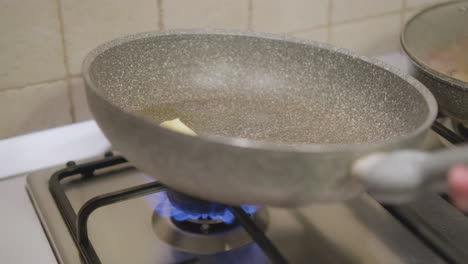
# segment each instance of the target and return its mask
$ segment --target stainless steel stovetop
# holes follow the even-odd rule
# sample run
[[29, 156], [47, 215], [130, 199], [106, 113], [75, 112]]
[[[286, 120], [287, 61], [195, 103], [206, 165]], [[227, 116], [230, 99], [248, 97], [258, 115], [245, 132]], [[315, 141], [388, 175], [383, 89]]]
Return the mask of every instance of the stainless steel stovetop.
[[[398, 207], [384, 207], [365, 193], [355, 199], [341, 203], [308, 206], [301, 208], [262, 208], [253, 216], [261, 219], [260, 223], [266, 236], [289, 263], [468, 263], [468, 250], [464, 248], [468, 241], [468, 219], [441, 196], [431, 195], [407, 205]], [[182, 231], [169, 219], [155, 216], [153, 193], [137, 198], [116, 202], [98, 209], [90, 215], [88, 222], [89, 241], [101, 263], [269, 263], [276, 261], [266, 256], [264, 251], [241, 226], [223, 233], [207, 235]], [[53, 173], [66, 166], [41, 171], [30, 175], [27, 180], [27, 190], [59, 263], [84, 263], [79, 250], [55, 202], [50, 190], [49, 181]], [[70, 214], [77, 214], [86, 202], [94, 197], [143, 184], [148, 184], [148, 176], [126, 162], [97, 170], [92, 175], [89, 171], [75, 175], [61, 181], [61, 186], [73, 210]], [[98, 157], [93, 161], [110, 158]], [[187, 251], [203, 252], [203, 254], [191, 253]]]

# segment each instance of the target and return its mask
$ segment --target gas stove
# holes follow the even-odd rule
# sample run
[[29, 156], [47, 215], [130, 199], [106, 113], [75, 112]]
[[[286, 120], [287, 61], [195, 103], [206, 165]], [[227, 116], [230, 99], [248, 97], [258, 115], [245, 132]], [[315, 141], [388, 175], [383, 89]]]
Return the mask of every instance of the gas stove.
[[[0, 169], [0, 177], [12, 177], [0, 182], [0, 202], [3, 214], [0, 220], [0, 261], [4, 263], [239, 263], [468, 263], [468, 251], [465, 246], [468, 242], [468, 220], [465, 215], [453, 207], [446, 195], [429, 195], [411, 203], [399, 206], [382, 205], [366, 193], [347, 202], [328, 204], [317, 204], [299, 208], [277, 208], [246, 205], [239, 208], [198, 200], [170, 190], [134, 167], [118, 154], [103, 153], [110, 145], [92, 121], [7, 140], [0, 141], [0, 153], [3, 163]], [[443, 136], [430, 132], [430, 148], [451, 147], [466, 140], [458, 124], [441, 117], [432, 129]], [[390, 54], [380, 59], [407, 72], [407, 60], [400, 54]], [[24, 173], [28, 173], [26, 185], [27, 192], [24, 192]]]
[[[246, 205], [235, 207], [197, 199], [170, 189], [132, 166], [126, 159], [109, 151], [104, 156], [78, 163], [71, 161], [65, 165], [29, 174], [27, 181], [27, 190], [59, 263], [312, 263], [467, 263], [468, 251], [464, 246], [468, 241], [468, 218], [452, 206], [445, 195], [428, 195], [414, 202], [400, 206], [383, 206], [366, 194], [342, 203], [315, 205], [298, 208], [277, 208]], [[432, 129], [452, 145], [466, 141], [460, 135], [455, 133], [440, 122], [436, 122]]]

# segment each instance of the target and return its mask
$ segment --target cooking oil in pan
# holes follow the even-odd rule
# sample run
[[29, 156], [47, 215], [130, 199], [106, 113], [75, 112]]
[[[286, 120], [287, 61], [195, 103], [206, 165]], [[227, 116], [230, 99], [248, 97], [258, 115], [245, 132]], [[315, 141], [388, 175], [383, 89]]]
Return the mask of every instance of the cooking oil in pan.
[[159, 124], [160, 122], [177, 118], [199, 134], [212, 134], [221, 136], [245, 138], [268, 142], [292, 144], [342, 144], [363, 143], [383, 140], [406, 133], [412, 129], [407, 126], [402, 126], [401, 118], [383, 111], [368, 111], [364, 108], [355, 105], [335, 104], [322, 100], [312, 102], [299, 98], [282, 99], [277, 97], [266, 97], [240, 98], [236, 97], [199, 100], [187, 100], [155, 105], [142, 109], [138, 113], [150, 118]]

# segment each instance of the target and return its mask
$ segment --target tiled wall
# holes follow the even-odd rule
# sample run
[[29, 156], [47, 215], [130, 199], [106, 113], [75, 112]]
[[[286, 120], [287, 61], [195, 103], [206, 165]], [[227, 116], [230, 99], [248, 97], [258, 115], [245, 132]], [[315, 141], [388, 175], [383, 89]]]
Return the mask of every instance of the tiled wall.
[[91, 115], [87, 109], [82, 80], [80, 75], [81, 61], [88, 51], [103, 42], [130, 33], [153, 30], [198, 27], [208, 27], [242, 29], [280, 33], [285, 33], [298, 37], [320, 41], [351, 49], [366, 55], [374, 55], [398, 49], [398, 36], [400, 28], [406, 19], [425, 6], [441, 0], [39, 0], [1, 0], [0, 8], [0, 139], [30, 132], [90, 119]]

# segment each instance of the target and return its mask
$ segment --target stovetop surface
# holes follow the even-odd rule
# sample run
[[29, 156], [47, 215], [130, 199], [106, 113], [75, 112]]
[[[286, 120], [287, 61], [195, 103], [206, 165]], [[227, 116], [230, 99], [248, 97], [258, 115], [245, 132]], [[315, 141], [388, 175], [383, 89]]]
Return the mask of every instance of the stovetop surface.
[[[266, 234], [290, 263], [447, 263], [417, 238], [377, 202], [364, 193], [355, 199], [342, 203], [315, 205], [299, 208], [264, 208], [268, 214], [268, 223]], [[102, 207], [92, 214], [89, 220], [88, 230], [90, 239], [102, 263], [179, 263], [192, 260], [196, 263], [271, 263], [255, 243], [236, 249], [212, 255], [197, 255], [173, 248], [157, 237], [153, 229], [152, 220], [154, 200], [142, 197]], [[48, 184], [49, 178], [59, 168], [53, 168], [29, 175], [27, 179], [27, 188], [58, 260], [62, 263], [82, 263], [77, 249], [49, 191]], [[96, 172], [100, 176], [82, 179], [78, 176], [64, 182], [66, 193], [76, 213], [86, 201], [95, 196], [148, 182], [151, 178], [127, 164]]]

